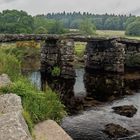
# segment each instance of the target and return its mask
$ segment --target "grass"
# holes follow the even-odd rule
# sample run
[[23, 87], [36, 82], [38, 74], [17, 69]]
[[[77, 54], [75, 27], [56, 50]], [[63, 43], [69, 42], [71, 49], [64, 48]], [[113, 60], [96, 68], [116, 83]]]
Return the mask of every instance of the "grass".
[[97, 30], [96, 32], [97, 36], [99, 36], [103, 37], [101, 36], [106, 37], [123, 37], [131, 39], [135, 39], [140, 40], [140, 37], [136, 36], [127, 36], [125, 35], [125, 31], [121, 31], [109, 30]]
[[86, 45], [86, 43], [82, 42], [75, 42], [75, 48], [74, 46], [75, 50], [75, 55], [78, 57], [83, 57], [85, 51]]
[[124, 37], [125, 35], [125, 31], [121, 31], [107, 30], [97, 30], [96, 33], [98, 36], [110, 36], [108, 37], [112, 36], [110, 37], [115, 36]]
[[52, 119], [58, 122], [66, 115], [65, 108], [63, 104], [61, 103], [58, 95], [50, 89], [48, 88], [45, 93], [39, 90], [31, 84], [31, 83], [27, 78], [22, 76], [20, 71], [21, 69], [19, 60], [18, 60], [14, 54], [5, 52], [5, 50], [1, 49], [0, 50], [0, 74], [5, 73], [9, 75], [13, 83], [9, 86], [1, 88], [0, 91], [0, 92], [4, 94], [7, 93], [14, 93], [21, 97], [22, 101], [23, 109], [24, 107], [23, 115], [28, 125], [30, 131], [30, 133], [34, 124], [47, 119]]
[[39, 44], [34, 42], [35, 41], [22, 41], [20, 42], [14, 43], [8, 44], [10, 43], [4, 43], [0, 45], [0, 49], [7, 54], [13, 55], [16, 56], [17, 59], [21, 61], [26, 58], [30, 56], [31, 57], [39, 57], [40, 55], [40, 48]]
[[63, 117], [63, 115], [65, 115], [64, 107], [61, 103], [57, 94], [52, 91], [51, 89], [47, 89], [46, 93], [41, 91], [40, 91], [33, 86], [26, 78], [22, 77], [22, 78], [20, 77], [19, 79], [14, 82], [13, 83], [11, 86], [5, 87], [0, 90], [4, 93], [14, 93], [21, 97], [24, 110], [30, 114], [31, 119], [33, 123], [37, 123], [44, 120], [48, 119], [52, 119], [57, 121], [58, 123]]
[[[12, 43], [11, 42], [11, 46], [9, 43], [4, 43], [0, 45], [0, 50], [4, 52], [9, 55], [13, 55], [19, 60], [21, 64], [22, 70], [31, 70], [35, 69], [33, 70], [39, 69], [40, 65], [40, 47], [39, 43], [35, 43], [32, 41], [20, 41], [22, 42]], [[34, 45], [31, 45], [32, 44]]]
[[15, 78], [19, 77], [21, 68], [20, 65], [20, 63], [15, 56], [7, 54], [0, 50], [0, 74], [5, 73], [9, 75], [11, 79], [11, 80], [15, 80]]

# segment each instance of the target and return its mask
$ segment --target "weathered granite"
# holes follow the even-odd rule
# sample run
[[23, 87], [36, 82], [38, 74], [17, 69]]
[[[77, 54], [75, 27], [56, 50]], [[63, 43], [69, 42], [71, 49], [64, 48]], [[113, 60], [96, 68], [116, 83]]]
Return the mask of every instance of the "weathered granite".
[[60, 58], [59, 62], [60, 60], [61, 75], [62, 77], [67, 78], [74, 78], [75, 76], [75, 72], [73, 64], [74, 60], [74, 41], [69, 39], [65, 40], [67, 39], [63, 40], [60, 40], [58, 43], [58, 45], [60, 49]]
[[74, 58], [74, 41], [70, 39], [59, 39], [61, 40], [53, 39], [55, 40], [51, 39], [53, 40], [46, 40], [45, 44], [42, 46], [41, 51], [41, 70], [45, 71], [50, 74], [52, 74], [51, 73], [55, 67], [61, 68], [60, 69], [60, 77], [69, 78], [73, 78], [75, 77], [75, 73], [73, 64]]
[[22, 111], [23, 107], [22, 109], [21, 100], [22, 99], [18, 96], [14, 94], [3, 94], [5, 95], [1, 95], [0, 98], [0, 114], [5, 114], [11, 112]]
[[38, 140], [72, 140], [72, 138], [58, 125], [55, 121], [51, 120], [47, 120], [47, 121], [42, 122], [36, 125], [35, 128], [34, 133], [35, 131], [35, 139]]
[[109, 137], [117, 139], [117, 138], [121, 138], [130, 136], [134, 134], [134, 132], [132, 131], [130, 131], [123, 127], [117, 124], [109, 123], [111, 124], [107, 124], [105, 127], [105, 130], [103, 130], [105, 133], [109, 135]]
[[0, 140], [30, 140], [32, 139], [28, 130], [28, 128], [27, 124], [26, 124], [21, 112], [22, 111], [17, 111], [15, 112], [11, 112], [4, 114], [0, 116]]
[[28, 127], [22, 115], [22, 112], [23, 110], [20, 97], [14, 94], [5, 94], [0, 96], [0, 140], [30, 140], [32, 139], [28, 129]]
[[9, 78], [7, 74], [3, 74], [1, 75], [0, 76], [0, 88], [11, 84], [10, 78]]
[[110, 41], [107, 40], [103, 41], [92, 41], [87, 43], [86, 49], [87, 57], [86, 64], [85, 64], [87, 69], [100, 70], [111, 72], [124, 72], [124, 67], [125, 51], [124, 52], [125, 45], [117, 42], [118, 41]]
[[114, 112], [120, 115], [125, 116], [130, 118], [134, 116], [136, 114], [137, 110], [133, 105], [126, 105], [122, 106], [119, 106], [111, 108], [115, 111]]

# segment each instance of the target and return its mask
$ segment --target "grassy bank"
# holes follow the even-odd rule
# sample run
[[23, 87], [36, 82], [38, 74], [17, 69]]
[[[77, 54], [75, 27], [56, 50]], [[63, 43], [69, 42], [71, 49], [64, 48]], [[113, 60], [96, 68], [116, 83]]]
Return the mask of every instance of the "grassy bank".
[[33, 41], [18, 41], [20, 42], [12, 43], [6, 43], [0, 44], [0, 50], [6, 53], [6, 54], [15, 56], [21, 63], [21, 67], [24, 69], [35, 69], [40, 67], [40, 43], [37, 43]]
[[23, 114], [28, 124], [30, 131], [31, 131], [34, 124], [47, 119], [52, 119], [58, 122], [66, 115], [65, 109], [64, 105], [60, 102], [59, 96], [50, 89], [47, 89], [46, 92], [43, 92], [39, 90], [31, 84], [31, 83], [27, 78], [22, 76], [21, 71], [21, 63], [15, 54], [9, 52], [8, 54], [6, 50], [0, 49], [0, 74], [4, 73], [8, 74], [11, 79], [13, 83], [11, 85], [0, 89], [0, 92], [5, 93], [14, 93], [20, 96], [21, 97], [24, 110]]
[[109, 30], [97, 30], [96, 32], [97, 36], [111, 37], [114, 37], [112, 36], [117, 37], [123, 37], [131, 39], [135, 39], [140, 40], [140, 37], [138, 36], [127, 36], [125, 35], [125, 31], [121, 31]]

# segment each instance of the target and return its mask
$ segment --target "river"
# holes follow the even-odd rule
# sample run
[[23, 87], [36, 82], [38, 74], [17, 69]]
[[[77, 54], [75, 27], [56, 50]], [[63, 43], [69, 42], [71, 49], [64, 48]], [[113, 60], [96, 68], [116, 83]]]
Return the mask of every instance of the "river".
[[[121, 140], [128, 140], [126, 139], [136, 140], [140, 140], [140, 82], [140, 72], [128, 72], [123, 75], [117, 75], [102, 73], [91, 74], [84, 71], [84, 69], [76, 69], [76, 76], [75, 80], [57, 79], [52, 79], [44, 77], [39, 71], [32, 72], [28, 75], [33, 84], [35, 84], [38, 88], [42, 88], [42, 83], [47, 84], [54, 90], [58, 91], [61, 96], [62, 102], [65, 104], [69, 111], [69, 116], [65, 117], [62, 121], [61, 125], [68, 134], [75, 140], [111, 140], [103, 131], [106, 124], [113, 123], [118, 124], [130, 130], [135, 131], [135, 135], [129, 138], [124, 138]], [[123, 116], [118, 115], [113, 112], [112, 107], [119, 106], [122, 105], [131, 105], [135, 106], [138, 110], [134, 117], [130, 118]]]

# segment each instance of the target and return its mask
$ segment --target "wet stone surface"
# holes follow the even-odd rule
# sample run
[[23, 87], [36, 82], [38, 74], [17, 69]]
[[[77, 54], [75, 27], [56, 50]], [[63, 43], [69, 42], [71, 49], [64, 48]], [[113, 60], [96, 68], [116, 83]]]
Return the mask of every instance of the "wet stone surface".
[[125, 105], [123, 106], [119, 106], [111, 108], [114, 110], [115, 114], [116, 113], [123, 116], [130, 117], [130, 118], [134, 116], [136, 114], [137, 110], [133, 105]]
[[109, 137], [117, 139], [115, 138], [118, 138], [127, 137], [134, 134], [134, 132], [130, 131], [125, 128], [124, 128], [121, 126], [120, 125], [111, 123], [112, 124], [108, 124], [105, 126], [105, 130], [102, 131], [108, 135], [109, 135]]

